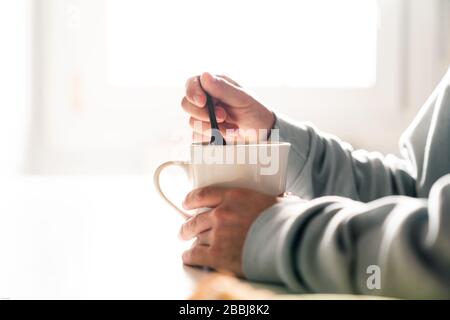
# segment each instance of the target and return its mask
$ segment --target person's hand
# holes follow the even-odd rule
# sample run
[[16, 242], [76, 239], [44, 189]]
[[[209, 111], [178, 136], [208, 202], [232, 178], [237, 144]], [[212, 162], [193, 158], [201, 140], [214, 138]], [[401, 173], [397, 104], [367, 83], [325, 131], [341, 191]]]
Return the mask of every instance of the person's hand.
[[242, 250], [247, 233], [254, 220], [259, 216], [262, 211], [276, 203], [281, 198], [246, 189], [234, 189], [215, 187], [207, 187], [194, 190], [187, 195], [182, 205], [187, 210], [199, 208], [211, 208], [211, 210], [193, 216], [182, 225], [180, 232], [181, 239], [186, 240], [197, 238], [192, 247], [184, 253], [182, 257], [185, 264], [193, 266], [204, 266], [223, 271], [230, 271], [238, 276], [242, 276]]
[[[212, 75], [209, 73], [204, 73], [200, 76], [195, 76], [189, 79], [186, 84], [186, 92], [181, 103], [182, 107], [190, 116], [189, 124], [193, 129], [193, 140], [197, 142], [209, 142], [211, 133], [208, 112], [206, 105], [206, 96], [204, 90], [210, 94], [213, 99], [215, 107], [217, 120], [221, 131], [226, 140], [243, 141], [254, 141], [266, 138], [275, 121], [275, 117], [271, 111], [259, 102], [250, 94], [229, 77]], [[265, 137], [259, 137], [260, 129], [266, 130]]]

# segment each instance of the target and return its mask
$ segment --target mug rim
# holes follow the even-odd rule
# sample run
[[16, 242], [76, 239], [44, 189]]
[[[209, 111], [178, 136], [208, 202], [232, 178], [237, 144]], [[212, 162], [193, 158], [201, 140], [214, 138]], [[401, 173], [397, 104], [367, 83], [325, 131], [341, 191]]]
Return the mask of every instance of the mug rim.
[[212, 145], [208, 142], [194, 142], [189, 146], [194, 147], [222, 147], [220, 148], [227, 147], [237, 147], [241, 146], [243, 147], [247, 147], [262, 146], [260, 147], [269, 146], [291, 146], [291, 143], [287, 142], [277, 142], [257, 143], [252, 143], [246, 144], [238, 143], [228, 144], [224, 146], [220, 145]]

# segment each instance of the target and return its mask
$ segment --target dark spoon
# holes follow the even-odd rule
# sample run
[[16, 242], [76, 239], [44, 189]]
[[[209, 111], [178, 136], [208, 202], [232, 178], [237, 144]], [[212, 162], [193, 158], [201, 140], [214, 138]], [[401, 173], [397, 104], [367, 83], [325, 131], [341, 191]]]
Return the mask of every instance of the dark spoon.
[[217, 121], [215, 111], [213, 100], [209, 93], [204, 90], [199, 79], [199, 83], [207, 98], [206, 103], [208, 111], [211, 127], [211, 137], [210, 144], [213, 145], [226, 145], [226, 142], [220, 131]]

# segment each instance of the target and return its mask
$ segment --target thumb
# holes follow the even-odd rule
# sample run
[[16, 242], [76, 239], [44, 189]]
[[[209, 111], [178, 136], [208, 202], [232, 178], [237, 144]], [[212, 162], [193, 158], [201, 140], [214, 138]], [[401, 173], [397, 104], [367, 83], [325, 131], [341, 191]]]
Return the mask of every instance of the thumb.
[[220, 100], [224, 103], [234, 107], [243, 107], [248, 105], [250, 97], [239, 87], [224, 78], [215, 76], [207, 72], [206, 72], [201, 75], [200, 80], [203, 89], [207, 92], [213, 97]]

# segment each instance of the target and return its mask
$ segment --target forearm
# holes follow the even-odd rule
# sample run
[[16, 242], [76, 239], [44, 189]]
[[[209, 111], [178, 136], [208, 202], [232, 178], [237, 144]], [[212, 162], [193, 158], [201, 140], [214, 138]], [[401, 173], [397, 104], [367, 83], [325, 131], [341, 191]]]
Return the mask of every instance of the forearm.
[[[249, 279], [284, 283], [296, 292], [323, 292], [369, 294], [410, 298], [450, 298], [450, 283], [448, 270], [450, 270], [450, 220], [448, 216], [450, 209], [450, 175], [439, 180], [433, 188], [429, 201], [406, 197], [388, 197], [367, 204], [338, 197], [327, 197], [316, 199], [307, 203], [295, 203], [279, 204], [265, 211], [252, 226], [246, 240], [244, 251], [244, 272]], [[373, 289], [367, 286], [368, 270], [370, 266], [379, 267], [381, 274], [381, 287]]]
[[385, 158], [378, 153], [370, 153], [362, 150], [354, 151], [350, 145], [342, 142], [336, 137], [319, 132], [311, 125], [294, 122], [278, 114], [274, 129], [278, 129], [278, 138], [283, 141], [287, 141], [291, 143], [289, 159], [287, 189], [307, 199], [328, 195], [336, 195], [366, 202], [388, 195], [401, 195], [416, 196], [415, 181], [408, 168], [408, 161], [391, 156]]

